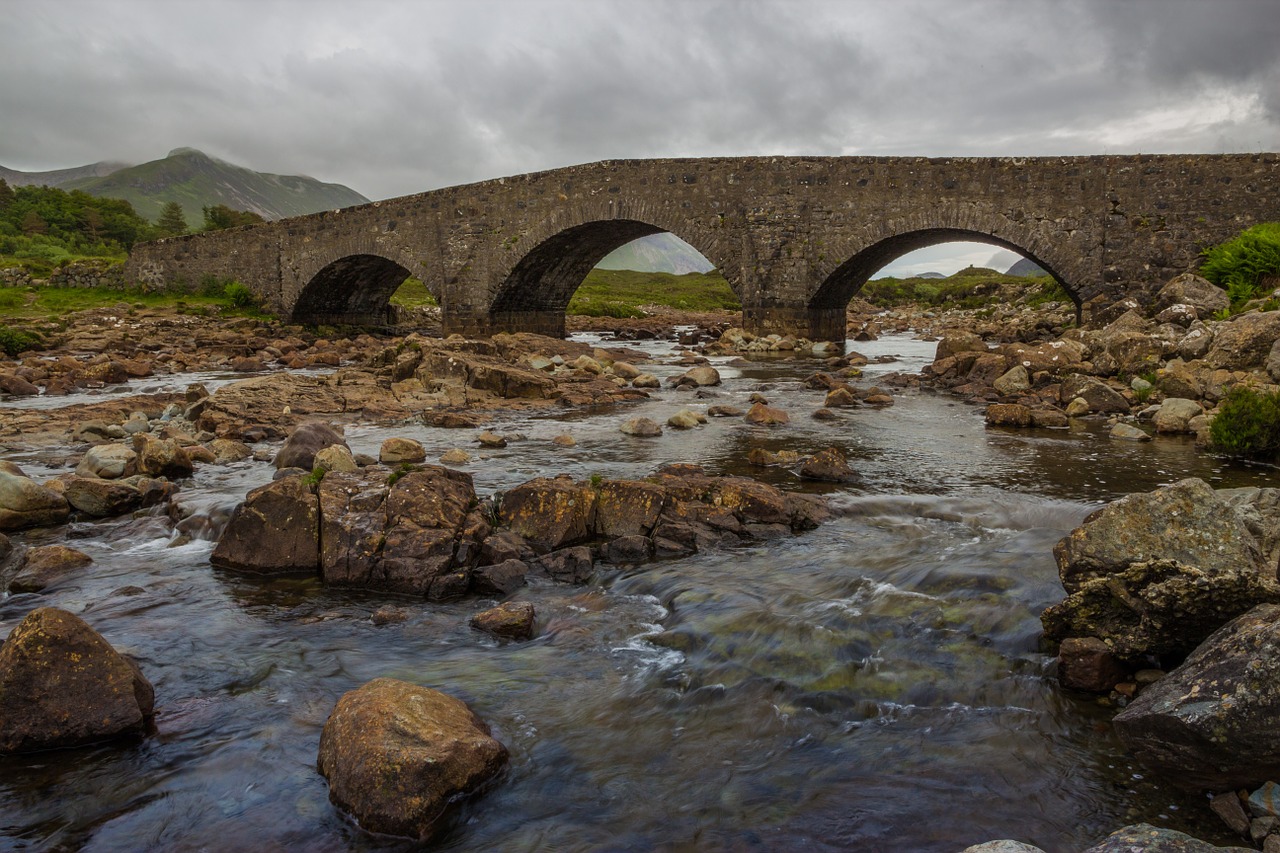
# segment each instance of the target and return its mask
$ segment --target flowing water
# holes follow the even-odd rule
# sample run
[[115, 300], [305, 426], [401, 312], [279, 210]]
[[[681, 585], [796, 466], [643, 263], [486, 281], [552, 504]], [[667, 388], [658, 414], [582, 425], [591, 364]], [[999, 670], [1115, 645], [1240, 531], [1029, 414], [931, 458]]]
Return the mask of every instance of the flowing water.
[[[623, 568], [604, 565], [588, 587], [536, 583], [517, 594], [538, 608], [540, 635], [528, 644], [499, 644], [467, 627], [481, 600], [444, 604], [325, 588], [311, 579], [255, 580], [211, 569], [207, 560], [222, 520], [247, 489], [270, 480], [269, 465], [204, 466], [180, 496], [197, 513], [178, 531], [160, 516], [77, 523], [14, 537], [30, 544], [66, 542], [93, 555], [95, 566], [46, 594], [0, 598], [0, 630], [8, 631], [34, 606], [57, 605], [77, 612], [138, 663], [157, 689], [157, 733], [141, 742], [21, 756], [0, 760], [0, 848], [28, 850], [401, 850], [416, 845], [363, 833], [331, 806], [315, 764], [320, 731], [338, 696], [379, 675], [442, 689], [469, 702], [512, 752], [510, 768], [496, 787], [465, 806], [437, 844], [453, 851], [713, 850], [959, 850], [978, 841], [1013, 837], [1053, 851], [1078, 850], [1123, 824], [1144, 820], [1225, 841], [1201, 802], [1144, 778], [1110, 733], [1108, 709], [1058, 690], [1040, 641], [1039, 611], [1062, 596], [1050, 548], [1100, 502], [1193, 475], [1220, 486], [1268, 482], [1271, 470], [1226, 467], [1177, 438], [1136, 445], [1108, 440], [1101, 426], [1034, 432], [988, 431], [977, 409], [925, 392], [907, 392], [888, 410], [850, 409], [834, 424], [809, 419], [823, 396], [798, 384], [816, 365], [776, 359], [733, 368], [720, 360], [725, 382], [713, 400], [667, 390], [636, 406], [499, 419], [495, 431], [524, 437], [501, 450], [478, 451], [467, 469], [483, 495], [543, 474], [643, 476], [665, 462], [685, 461], [828, 495], [837, 516], [814, 532], [689, 558]], [[662, 420], [684, 405], [740, 404], [757, 389], [794, 415], [791, 426], [770, 430], [727, 418], [655, 439], [630, 438], [616, 431], [622, 419], [643, 413]], [[803, 486], [789, 470], [745, 467], [752, 446], [812, 452], [834, 444], [866, 478], [859, 486]], [[419, 439], [432, 455], [471, 441], [472, 432], [410, 426], [348, 429], [352, 449], [372, 453], [392, 434]], [[868, 355], [895, 354], [899, 361], [867, 370], [914, 369], [931, 359], [934, 345], [898, 336], [857, 347]], [[404, 623], [375, 627], [368, 617], [389, 602], [411, 611]], [[662, 376], [678, 373], [669, 344], [654, 344]], [[31, 458], [10, 456], [38, 478], [59, 473]], [[548, 439], [566, 431], [579, 443], [565, 450]]]

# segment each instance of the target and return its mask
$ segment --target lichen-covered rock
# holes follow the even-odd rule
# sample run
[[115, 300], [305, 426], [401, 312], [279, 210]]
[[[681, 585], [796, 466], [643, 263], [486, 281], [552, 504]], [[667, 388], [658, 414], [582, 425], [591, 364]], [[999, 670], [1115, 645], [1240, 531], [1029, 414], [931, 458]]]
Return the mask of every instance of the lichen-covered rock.
[[257, 574], [279, 574], [315, 572], [319, 565], [319, 502], [306, 476], [297, 475], [277, 480], [252, 490], [234, 511], [210, 558], [212, 564], [223, 568]]
[[664, 490], [658, 486], [644, 481], [610, 480], [602, 483], [597, 493], [594, 529], [600, 535], [609, 539], [633, 535], [649, 535], [657, 521], [665, 500]]
[[982, 338], [975, 333], [963, 331], [948, 331], [943, 334], [939, 340], [935, 353], [935, 362], [951, 357], [963, 352], [987, 353], [987, 347]]
[[318, 759], [319, 772], [329, 781], [331, 801], [356, 819], [360, 826], [368, 831], [427, 840], [439, 829], [453, 804], [490, 784], [509, 760], [506, 748], [491, 736], [489, 728], [463, 701], [431, 689], [388, 678], [379, 678], [343, 695], [326, 722], [321, 735]]
[[853, 483], [861, 480], [861, 476], [851, 469], [844, 454], [836, 448], [827, 448], [806, 459], [799, 472], [800, 479], [840, 483]]
[[1185, 434], [1195, 432], [1189, 425], [1192, 419], [1204, 413], [1203, 407], [1196, 401], [1189, 399], [1173, 397], [1168, 397], [1162, 403], [1159, 410], [1154, 414], [1153, 423], [1157, 433], [1168, 434]]
[[331, 445], [318, 451], [314, 458], [314, 468], [330, 473], [349, 473], [357, 471], [359, 467], [352, 452], [345, 445]]
[[329, 583], [422, 594], [438, 601], [466, 593], [469, 583], [469, 568], [479, 556], [479, 545], [491, 531], [479, 510], [471, 475], [439, 466], [423, 466], [392, 481], [385, 471], [328, 474], [319, 486], [321, 529], [320, 561], [323, 578]]
[[58, 608], [41, 608], [28, 614], [0, 648], [0, 752], [13, 753], [81, 745], [120, 736], [144, 734], [153, 713], [154, 693], [152, 686], [133, 663], [114, 650], [111, 645], [79, 617]]
[[1210, 367], [1236, 370], [1264, 369], [1273, 346], [1280, 337], [1280, 312], [1273, 311], [1261, 312], [1256, 311], [1238, 315], [1218, 325], [1208, 352], [1204, 354], [1204, 360]]
[[762, 402], [755, 402], [744, 417], [744, 421], [751, 424], [771, 426], [784, 425], [791, 421], [786, 411], [766, 404]]
[[138, 472], [153, 477], [166, 477], [170, 479], [179, 479], [191, 476], [195, 470], [190, 455], [175, 439], [160, 439], [142, 432], [133, 437], [133, 448], [137, 455], [136, 465]]
[[[1103, 382], [1092, 377], [1076, 374], [1065, 378], [1060, 387], [1060, 400], [1064, 403], [1069, 403], [1078, 398], [1084, 400], [1088, 407], [1088, 411], [1094, 413], [1127, 413], [1130, 407], [1128, 401], [1118, 392]], [[1073, 415], [1069, 408], [1066, 414]]]
[[77, 510], [91, 516], [100, 517], [111, 517], [133, 511], [143, 504], [143, 494], [137, 487], [129, 483], [102, 479], [95, 477], [75, 477], [66, 482], [63, 495], [69, 504]]
[[1257, 853], [1251, 848], [1235, 846], [1220, 847], [1175, 830], [1156, 827], [1148, 824], [1135, 824], [1118, 829], [1101, 842], [1087, 849], [1082, 853]]
[[333, 445], [339, 445], [350, 450], [341, 433], [328, 424], [315, 421], [300, 424], [292, 430], [275, 459], [274, 464], [277, 469], [296, 468], [311, 471], [315, 464], [315, 456], [320, 450]]
[[[1087, 580], [1116, 573], [1135, 563], [1158, 559], [1199, 567], [1206, 571], [1229, 570], [1237, 574], [1264, 574], [1257, 543], [1232, 507], [1201, 479], [1189, 478], [1151, 492], [1126, 495], [1091, 514], [1084, 523], [1055, 545], [1054, 552], [1063, 586], [1071, 593]], [[1273, 568], [1269, 580], [1276, 580]]]
[[637, 417], [627, 420], [619, 429], [625, 434], [640, 437], [654, 437], [662, 434], [661, 426], [651, 419], [647, 417]]
[[551, 551], [586, 540], [593, 532], [595, 514], [596, 494], [589, 484], [578, 483], [567, 477], [536, 478], [504, 493], [499, 513], [501, 523], [521, 536], [540, 552]]
[[1266, 580], [1254, 570], [1225, 567], [1208, 570], [1170, 560], [1153, 560], [1128, 565], [1123, 571], [1085, 581], [1061, 602], [1046, 609], [1041, 616], [1047, 638], [1056, 640], [1068, 637], [1095, 636], [1103, 640], [1119, 658], [1132, 661], [1145, 656], [1181, 656], [1226, 622], [1262, 602], [1280, 601], [1280, 592], [1274, 580]]
[[996, 403], [988, 406], [985, 415], [985, 421], [988, 426], [1001, 426], [1023, 428], [1032, 426], [1032, 416], [1031, 409], [1024, 405], [1013, 403]]
[[1153, 310], [1156, 314], [1175, 305], [1192, 306], [1201, 317], [1208, 317], [1217, 312], [1229, 307], [1230, 301], [1227, 292], [1198, 275], [1188, 272], [1171, 279], [1156, 295]]
[[379, 461], [385, 464], [415, 463], [424, 462], [426, 458], [426, 452], [421, 443], [412, 439], [397, 437], [385, 439], [380, 448]]
[[1270, 604], [1255, 608], [1226, 625], [1204, 641], [1182, 665], [1151, 686], [1114, 719], [1115, 728], [1126, 744], [1144, 763], [1166, 775], [1169, 782], [1185, 789], [1219, 791], [1254, 787], [1280, 776], [1280, 731], [1274, 723], [1280, 713], [1280, 605]]
[[51, 489], [41, 485], [20, 473], [0, 469], [0, 530], [16, 530], [32, 527], [51, 526], [66, 521], [70, 513], [70, 506], [63, 496]]
[[470, 621], [471, 627], [501, 639], [524, 640], [532, 639], [534, 635], [535, 611], [533, 604], [526, 602], [506, 602], [477, 614]]
[[47, 545], [30, 548], [26, 551], [19, 570], [10, 583], [9, 588], [11, 592], [39, 592], [56, 583], [76, 570], [89, 566], [93, 561], [89, 555], [76, 549], [60, 545]]

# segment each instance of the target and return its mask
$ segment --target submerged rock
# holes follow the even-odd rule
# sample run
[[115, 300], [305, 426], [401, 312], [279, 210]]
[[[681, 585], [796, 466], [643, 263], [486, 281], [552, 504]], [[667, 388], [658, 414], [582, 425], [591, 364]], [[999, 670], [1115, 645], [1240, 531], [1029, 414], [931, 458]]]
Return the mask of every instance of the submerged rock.
[[532, 639], [534, 635], [535, 610], [533, 604], [526, 602], [507, 602], [474, 615], [470, 621], [471, 627], [496, 637], [521, 641]]
[[1147, 824], [1135, 824], [1118, 829], [1101, 842], [1087, 849], [1082, 853], [1254, 853], [1253, 849], [1238, 846], [1220, 847], [1174, 830], [1160, 828]]
[[431, 689], [388, 678], [379, 678], [343, 695], [326, 722], [320, 738], [318, 769], [330, 784], [330, 801], [353, 816], [364, 830], [425, 840], [435, 834], [457, 801], [474, 794], [492, 782], [509, 761], [507, 749], [491, 736], [490, 729], [463, 701]]
[[18, 572], [10, 583], [9, 588], [11, 592], [39, 592], [56, 583], [74, 571], [91, 565], [93, 561], [90, 556], [76, 549], [60, 545], [48, 545], [30, 548], [25, 553], [23, 562]]
[[13, 753], [82, 745], [116, 737], [144, 734], [153, 713], [154, 690], [134, 663], [115, 651], [110, 644], [80, 618], [59, 608], [42, 608], [29, 613], [0, 647], [0, 752]]

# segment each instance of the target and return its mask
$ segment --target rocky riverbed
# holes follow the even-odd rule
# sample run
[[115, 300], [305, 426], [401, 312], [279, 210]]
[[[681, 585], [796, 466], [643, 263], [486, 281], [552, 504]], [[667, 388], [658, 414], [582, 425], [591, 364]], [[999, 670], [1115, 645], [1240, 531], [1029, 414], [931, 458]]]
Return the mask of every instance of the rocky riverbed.
[[[609, 334], [559, 341], [519, 334], [478, 341], [420, 335], [327, 337], [272, 323], [121, 310], [75, 317], [52, 349], [0, 364], [5, 462], [0, 469], [2, 619], [15, 638], [0, 648], [0, 719], [32, 718], [11, 708], [56, 694], [27, 664], [54, 649], [93, 649], [96, 662], [76, 697], [118, 703], [107, 731], [13, 729], [1, 810], [24, 837], [110, 847], [130, 831], [177, 844], [228, 836], [228, 819], [275, 843], [367, 848], [383, 844], [342, 822], [473, 850], [560, 837], [569, 849], [646, 848], [694, 837], [704, 850], [801, 841], [816, 849], [887, 844], [944, 851], [1008, 834], [1055, 849], [1083, 849], [1125, 823], [1153, 822], [1220, 842], [1274, 837], [1265, 784], [1276, 775], [1267, 721], [1279, 523], [1269, 470], [1232, 468], [1193, 447], [1228, 387], [1271, 384], [1271, 311], [1212, 321], [1212, 292], [1184, 277], [1160, 293], [1167, 305], [1101, 308], [1078, 330], [1066, 305], [992, 312], [852, 311], [850, 347], [742, 333], [724, 316], [685, 326], [619, 323]], [[271, 801], [293, 797], [297, 812], [274, 820], [259, 797], [235, 795], [246, 771], [219, 764], [275, 744], [310, 777], [293, 782], [259, 768]], [[372, 754], [391, 765], [448, 768], [380, 804], [369, 797], [385, 783], [350, 771]], [[972, 802], [975, 790], [998, 791], [981, 810], [923, 822], [910, 778], [940, 779], [944, 802]], [[180, 754], [192, 763], [178, 778], [224, 792], [215, 809], [155, 774]], [[201, 815], [181, 835], [148, 791], [164, 791]], [[566, 808], [550, 792], [567, 784], [595, 791], [596, 814]], [[79, 819], [50, 802], [28, 811], [39, 790], [94, 802]], [[641, 790], [668, 814], [656, 823], [625, 806]], [[1219, 752], [1207, 751], [1196, 726], [1232, 733]], [[1112, 436], [1121, 424], [1159, 438], [1146, 447]], [[544, 688], [566, 690], [587, 716], [559, 709]], [[847, 812], [870, 794], [884, 798], [877, 815]], [[1040, 766], [1010, 773], [1010, 745]], [[1055, 793], [1073, 773], [1084, 782], [1064, 803]], [[662, 766], [665, 785], [636, 776], [643, 766]], [[91, 749], [88, 776], [71, 769]]]

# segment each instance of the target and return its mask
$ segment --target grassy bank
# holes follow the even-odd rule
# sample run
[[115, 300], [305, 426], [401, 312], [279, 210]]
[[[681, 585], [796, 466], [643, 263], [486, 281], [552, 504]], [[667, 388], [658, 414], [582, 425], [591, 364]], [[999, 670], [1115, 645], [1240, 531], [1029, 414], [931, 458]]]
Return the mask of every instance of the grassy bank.
[[892, 307], [909, 303], [945, 308], [978, 309], [1014, 301], [1033, 306], [1050, 302], [1070, 302], [1070, 296], [1051, 276], [1033, 277], [1010, 276], [987, 268], [970, 267], [945, 278], [882, 278], [869, 281], [857, 295], [878, 307]]

